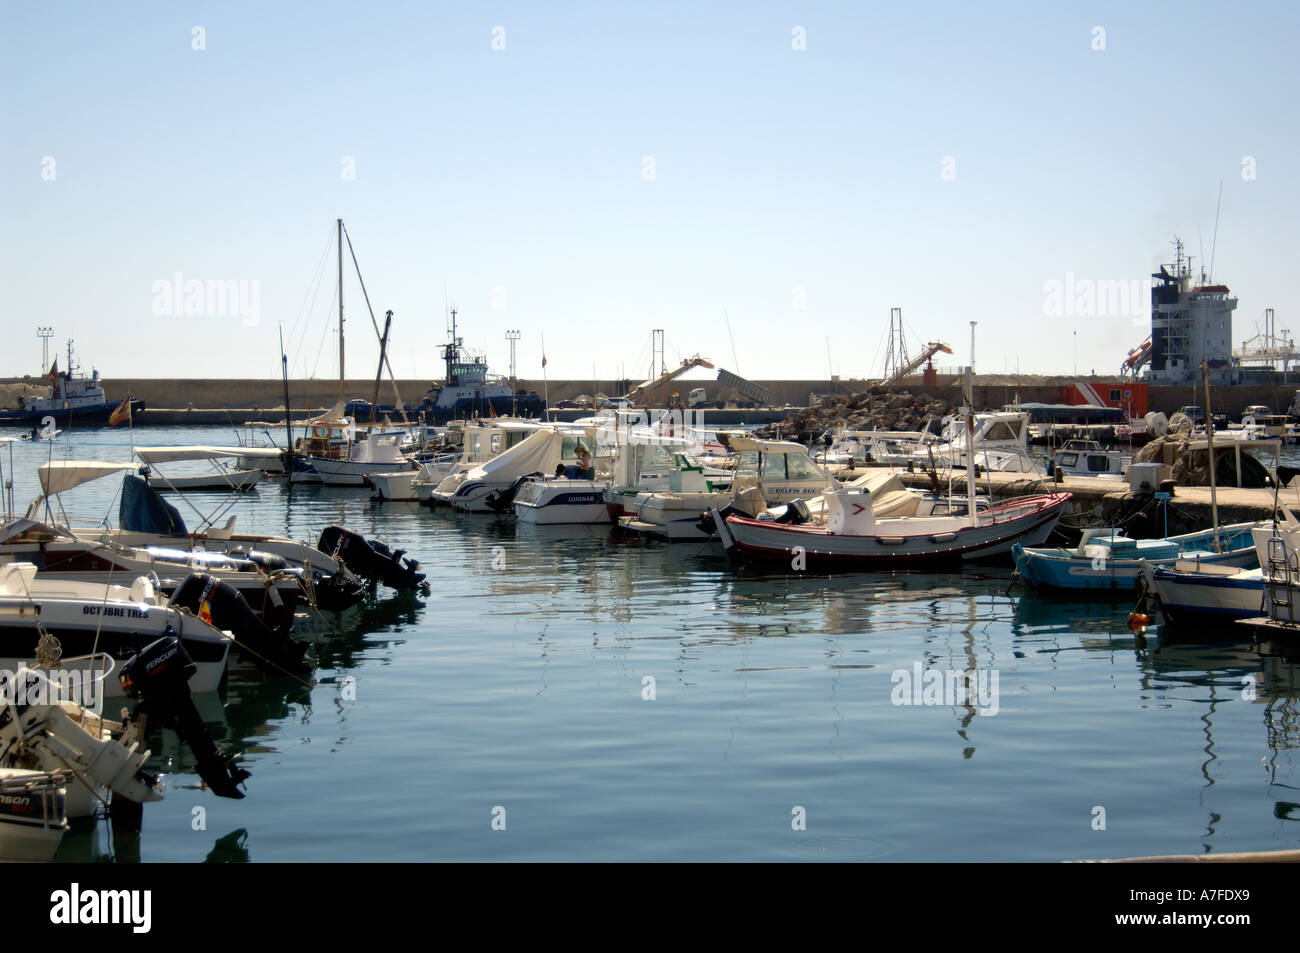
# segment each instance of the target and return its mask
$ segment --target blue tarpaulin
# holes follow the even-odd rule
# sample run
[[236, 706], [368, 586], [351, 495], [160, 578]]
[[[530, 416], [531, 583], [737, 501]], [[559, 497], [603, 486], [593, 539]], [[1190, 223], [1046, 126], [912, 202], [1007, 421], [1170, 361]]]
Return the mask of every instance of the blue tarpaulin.
[[187, 529], [177, 509], [165, 501], [143, 478], [129, 474], [124, 477], [119, 513], [119, 526], [123, 531], [151, 533], [173, 536], [183, 536], [187, 534]]

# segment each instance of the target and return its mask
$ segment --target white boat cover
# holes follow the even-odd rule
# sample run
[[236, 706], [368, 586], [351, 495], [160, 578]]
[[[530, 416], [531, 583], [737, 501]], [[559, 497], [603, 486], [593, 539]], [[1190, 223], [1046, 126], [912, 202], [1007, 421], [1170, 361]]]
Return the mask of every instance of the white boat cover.
[[144, 463], [153, 464], [175, 461], [205, 459], [219, 459], [241, 457], [252, 459], [278, 459], [283, 455], [281, 450], [269, 448], [202, 446], [169, 446], [162, 447], [136, 448], [136, 454]]
[[486, 481], [490, 482], [511, 481], [526, 474], [536, 472], [552, 475], [561, 458], [563, 436], [556, 430], [544, 429], [532, 434], [515, 446], [473, 469], [465, 473], [465, 481]]
[[87, 482], [127, 470], [133, 471], [139, 468], [136, 463], [115, 463], [95, 461], [54, 461], [38, 467], [38, 475], [44, 494], [49, 495], [60, 493]]

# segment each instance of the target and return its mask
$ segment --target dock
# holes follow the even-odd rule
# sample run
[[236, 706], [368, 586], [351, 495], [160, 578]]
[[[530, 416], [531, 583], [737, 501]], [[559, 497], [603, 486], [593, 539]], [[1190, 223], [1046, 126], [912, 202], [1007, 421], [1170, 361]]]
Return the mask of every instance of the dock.
[[[1140, 499], [1140, 495], [1132, 492], [1126, 481], [1096, 477], [1064, 477], [1060, 480], [1021, 473], [985, 472], [976, 479], [976, 490], [996, 500], [1017, 496], [1067, 492], [1074, 497], [1066, 511], [1072, 515], [1091, 514], [1099, 517], [1098, 524], [1102, 525], [1115, 516], [1131, 509]], [[1273, 488], [1218, 487], [1217, 498], [1220, 524], [1271, 519], [1276, 495]], [[1211, 492], [1208, 486], [1176, 486], [1170, 503], [1173, 508], [1193, 516], [1207, 527], [1211, 522]], [[1300, 513], [1300, 488], [1294, 484], [1277, 492], [1276, 501]], [[900, 472], [904, 485], [930, 490], [933, 486], [929, 472]], [[951, 480], [952, 492], [959, 495], [966, 492], [965, 471], [955, 471]], [[949, 482], [941, 473], [941, 488], [946, 492]]]

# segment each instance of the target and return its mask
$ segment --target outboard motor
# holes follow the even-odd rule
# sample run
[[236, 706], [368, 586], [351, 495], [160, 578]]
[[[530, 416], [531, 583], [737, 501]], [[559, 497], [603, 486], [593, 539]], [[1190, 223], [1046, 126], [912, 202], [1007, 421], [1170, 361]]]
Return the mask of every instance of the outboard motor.
[[206, 784], [219, 796], [238, 799], [245, 796], [238, 786], [250, 776], [248, 771], [236, 766], [237, 755], [221, 755], [211, 739], [193, 702], [187, 681], [197, 668], [179, 639], [173, 633], [152, 643], [124, 663], [119, 676], [124, 692], [138, 702], [132, 713], [132, 719], [152, 718], [175, 731], [182, 741], [187, 744], [196, 756], [198, 772]]
[[345, 564], [350, 571], [372, 584], [379, 582], [399, 591], [419, 589], [426, 576], [416, 571], [420, 567], [417, 561], [403, 558], [405, 550], [391, 550], [382, 542], [366, 540], [362, 535], [331, 524], [322, 531], [316, 547]]
[[520, 487], [534, 479], [544, 476], [540, 471], [519, 477], [510, 487], [503, 490], [490, 492], [484, 499], [484, 503], [496, 513], [510, 513], [515, 498]]
[[177, 587], [169, 603], [172, 607], [187, 609], [218, 629], [231, 632], [241, 653], [261, 666], [274, 672], [301, 675], [309, 673], [312, 667], [303, 659], [308, 646], [290, 638], [287, 632], [280, 632], [267, 627], [235, 587], [206, 573], [192, 573]]
[[784, 512], [775, 518], [774, 522], [791, 525], [799, 525], [808, 523], [811, 517], [810, 511], [806, 503], [800, 499], [795, 499], [786, 505]]
[[365, 597], [365, 587], [344, 568], [335, 573], [318, 575], [314, 581], [314, 592], [317, 608], [324, 611], [342, 611], [360, 603]]

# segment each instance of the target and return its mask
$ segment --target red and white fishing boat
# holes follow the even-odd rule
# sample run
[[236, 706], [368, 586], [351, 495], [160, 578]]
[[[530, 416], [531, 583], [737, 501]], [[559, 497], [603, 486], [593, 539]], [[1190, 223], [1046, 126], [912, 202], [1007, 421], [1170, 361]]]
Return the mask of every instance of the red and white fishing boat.
[[[965, 515], [920, 515], [921, 496], [908, 508], [899, 508], [896, 498], [882, 503], [883, 518], [876, 515], [872, 491], [863, 485], [835, 486], [823, 492], [827, 517], [823, 525], [778, 522], [733, 515], [721, 519], [715, 510], [713, 516], [726, 549], [753, 557], [784, 560], [793, 565], [833, 564], [898, 569], [957, 563], [1006, 554], [1016, 542], [1028, 545], [1044, 542], [1059, 521], [1071, 494], [1051, 494], [1016, 499], [988, 509], [977, 509], [974, 480], [967, 480], [968, 507]], [[974, 459], [974, 418], [969, 405], [962, 409], [966, 419], [966, 451]], [[971, 374], [967, 371], [968, 403]]]

